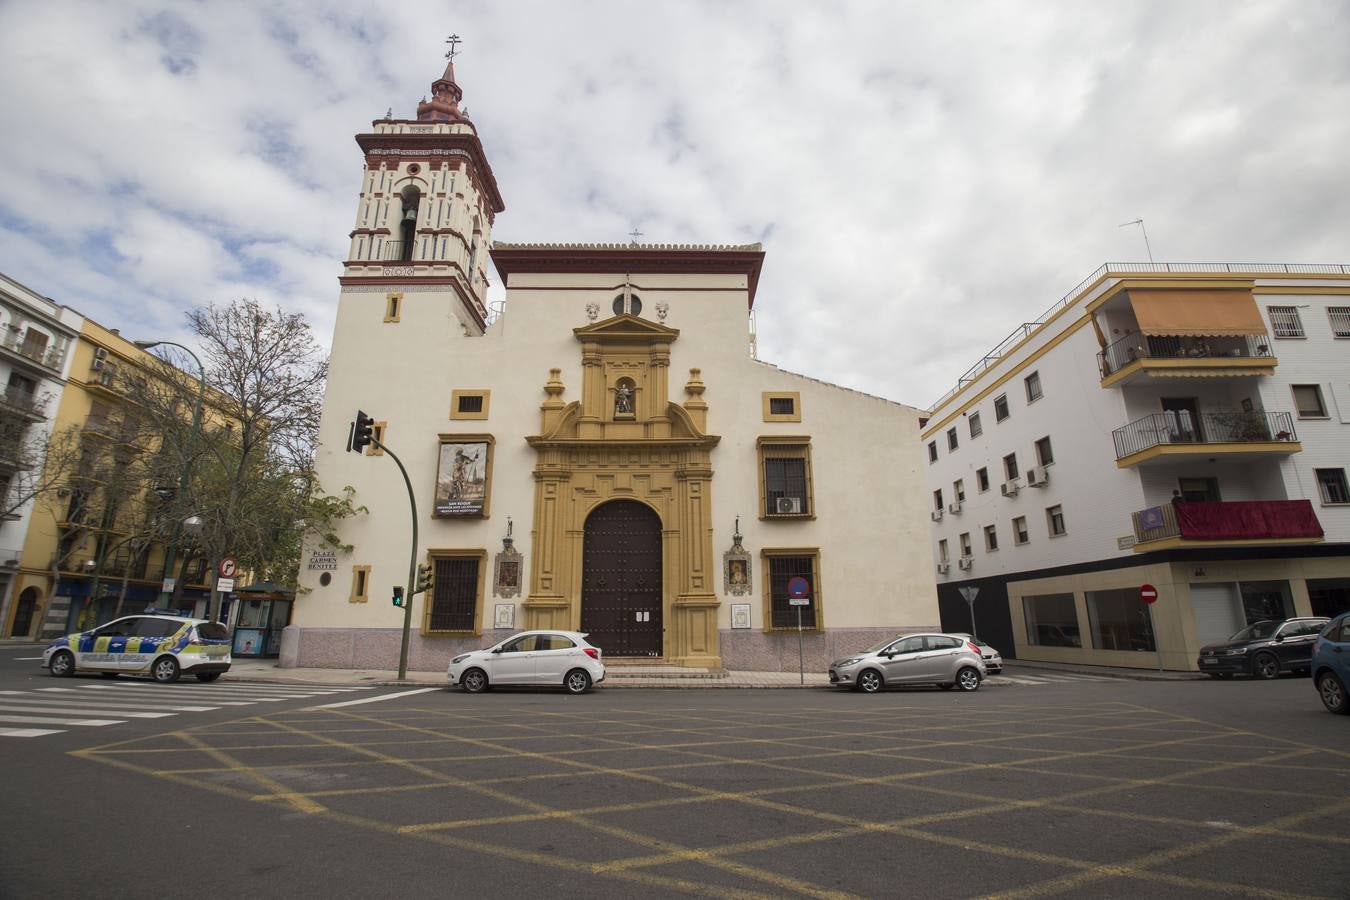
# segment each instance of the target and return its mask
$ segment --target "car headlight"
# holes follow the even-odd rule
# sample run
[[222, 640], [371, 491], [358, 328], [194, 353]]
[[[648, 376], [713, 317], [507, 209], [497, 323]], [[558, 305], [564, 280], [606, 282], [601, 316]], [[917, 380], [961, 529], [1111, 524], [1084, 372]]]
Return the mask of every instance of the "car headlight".
[[1244, 647], [1240, 648], [1236, 648], [1228, 650], [1227, 653], [1229, 655], [1243, 655], [1248, 652], [1248, 648]]
[[844, 667], [856, 664], [861, 661], [861, 657], [857, 657], [855, 658], [850, 658], [839, 661], [834, 664], [838, 667]]
[[452, 665], [458, 664], [468, 659], [472, 654], [461, 654], [461, 655], [454, 657], [451, 662]]

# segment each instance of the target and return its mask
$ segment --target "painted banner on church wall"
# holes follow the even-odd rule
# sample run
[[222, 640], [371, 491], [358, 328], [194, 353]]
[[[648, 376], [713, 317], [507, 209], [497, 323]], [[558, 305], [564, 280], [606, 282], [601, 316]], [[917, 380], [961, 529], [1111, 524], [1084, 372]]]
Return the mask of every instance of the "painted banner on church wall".
[[485, 441], [467, 442], [443, 442], [440, 447], [434, 507], [434, 515], [441, 517], [482, 516], [485, 512], [490, 444]]

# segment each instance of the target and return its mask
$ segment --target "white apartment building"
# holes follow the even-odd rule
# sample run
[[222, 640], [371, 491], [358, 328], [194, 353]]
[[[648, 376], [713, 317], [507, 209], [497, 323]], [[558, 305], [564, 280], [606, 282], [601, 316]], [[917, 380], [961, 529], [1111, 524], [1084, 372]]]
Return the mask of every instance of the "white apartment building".
[[31, 481], [41, 473], [33, 470], [40, 457], [38, 451], [51, 431], [51, 422], [65, 384], [71, 348], [79, 334], [83, 317], [0, 273], [0, 502], [0, 510], [6, 514], [0, 521], [0, 623], [12, 623], [5, 635], [28, 635], [40, 599], [34, 594], [12, 598], [12, 587], [33, 512]]
[[[1253, 620], [1294, 615], [1331, 615], [1350, 607], [1350, 265], [1107, 264], [1036, 320], [1023, 325], [961, 377], [956, 387], [936, 403], [924, 430], [937, 584], [944, 628], [978, 631], [1006, 654], [1022, 659], [1195, 670], [1198, 647], [1224, 639]], [[1157, 589], [1152, 606], [1139, 598], [1145, 584]]]

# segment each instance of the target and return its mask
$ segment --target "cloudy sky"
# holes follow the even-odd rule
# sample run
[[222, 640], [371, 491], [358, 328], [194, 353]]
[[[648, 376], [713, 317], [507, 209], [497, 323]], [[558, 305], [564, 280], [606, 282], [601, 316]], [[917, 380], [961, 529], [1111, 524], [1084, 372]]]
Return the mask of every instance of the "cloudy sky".
[[924, 407], [1017, 324], [1036, 316], [1100, 264], [1147, 259], [1139, 228], [1117, 226], [1142, 216], [1158, 261], [1350, 262], [1350, 6], [1338, 0], [1072, 3], [766, 2], [173, 2], [0, 0], [1, 112], [7, 136], [0, 143], [0, 271], [129, 335], [181, 335], [185, 308], [246, 295], [306, 313], [327, 341], [360, 182], [361, 156], [352, 137], [389, 109], [407, 118], [443, 68], [443, 37], [454, 31], [465, 38], [456, 73], [507, 204], [492, 235], [499, 241], [621, 241], [636, 226], [648, 242], [763, 243], [768, 254], [756, 304], [761, 359], [828, 380]]

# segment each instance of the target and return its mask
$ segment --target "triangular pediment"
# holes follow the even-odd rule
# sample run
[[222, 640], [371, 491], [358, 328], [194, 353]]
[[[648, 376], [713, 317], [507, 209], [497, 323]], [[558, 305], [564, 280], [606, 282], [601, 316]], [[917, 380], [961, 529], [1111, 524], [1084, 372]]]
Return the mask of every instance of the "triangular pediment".
[[680, 330], [628, 314], [621, 314], [587, 326], [575, 328], [574, 333], [579, 340], [622, 340], [627, 341], [660, 339], [667, 342], [675, 340], [679, 335]]

